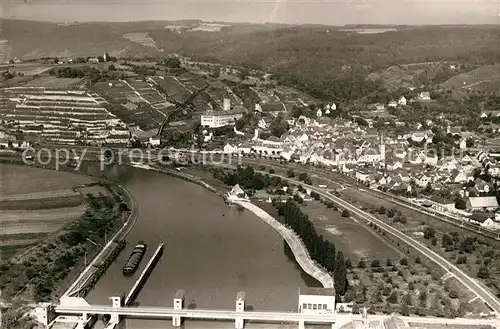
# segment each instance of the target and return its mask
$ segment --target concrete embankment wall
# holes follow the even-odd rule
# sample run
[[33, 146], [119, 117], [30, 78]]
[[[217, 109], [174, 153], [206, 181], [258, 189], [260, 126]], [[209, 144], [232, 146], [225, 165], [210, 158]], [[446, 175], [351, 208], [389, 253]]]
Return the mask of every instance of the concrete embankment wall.
[[322, 284], [324, 288], [334, 288], [334, 279], [328, 274], [329, 273], [312, 260], [304, 244], [297, 234], [283, 225], [262, 209], [248, 201], [233, 201], [233, 203], [237, 204], [252, 212], [271, 226], [283, 237], [290, 247], [298, 263], [305, 272]]

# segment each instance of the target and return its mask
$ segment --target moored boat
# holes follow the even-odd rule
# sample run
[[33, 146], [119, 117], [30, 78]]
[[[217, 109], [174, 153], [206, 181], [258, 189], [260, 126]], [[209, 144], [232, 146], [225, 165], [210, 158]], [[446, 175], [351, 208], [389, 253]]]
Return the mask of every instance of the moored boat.
[[123, 274], [126, 275], [132, 275], [137, 269], [145, 253], [147, 247], [145, 243], [143, 241], [139, 241], [137, 245], [134, 248], [125, 265], [123, 269]]

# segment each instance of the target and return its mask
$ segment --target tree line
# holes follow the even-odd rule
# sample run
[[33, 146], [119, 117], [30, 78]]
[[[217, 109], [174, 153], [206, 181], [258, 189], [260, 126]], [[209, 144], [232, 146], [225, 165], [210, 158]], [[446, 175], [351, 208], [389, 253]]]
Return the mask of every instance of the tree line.
[[255, 171], [252, 167], [248, 166], [244, 168], [239, 166], [236, 170], [228, 172], [221, 168], [214, 168], [212, 171], [214, 178], [215, 178], [223, 182], [227, 185], [232, 186], [239, 184], [242, 188], [252, 190], [259, 190], [268, 188], [273, 187], [283, 187], [289, 185], [279, 177], [275, 176], [271, 176], [267, 174], [264, 175], [260, 173]]
[[345, 260], [342, 251], [336, 252], [336, 248], [334, 244], [324, 239], [322, 235], [318, 235], [314, 228], [313, 223], [309, 220], [308, 216], [301, 211], [299, 206], [294, 202], [290, 200], [285, 203], [274, 200], [273, 204], [278, 210], [279, 215], [284, 219], [286, 224], [299, 236], [304, 243], [312, 259], [317, 262], [327, 270], [331, 274], [333, 274], [337, 298], [344, 295], [348, 288], [347, 273], [348, 267], [350, 263], [349, 260]]

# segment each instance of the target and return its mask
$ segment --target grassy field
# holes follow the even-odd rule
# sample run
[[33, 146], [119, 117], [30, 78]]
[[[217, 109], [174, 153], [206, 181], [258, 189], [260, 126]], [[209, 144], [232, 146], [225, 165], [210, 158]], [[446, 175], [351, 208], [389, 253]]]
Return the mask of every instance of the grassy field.
[[306, 205], [302, 207], [302, 211], [307, 214], [314, 225], [319, 234], [336, 245], [337, 249], [343, 252], [345, 256], [355, 262], [361, 259], [377, 259], [381, 260], [390, 259], [399, 259], [401, 255], [396, 249], [390, 246], [364, 227], [354, 219], [342, 217], [340, 211], [327, 208], [322, 204], [316, 201], [310, 201], [305, 203]]
[[46, 170], [24, 166], [17, 166], [1, 164], [0, 167], [0, 185], [2, 187], [0, 196], [18, 194], [52, 191], [64, 189], [72, 189], [73, 187], [94, 182], [94, 180], [85, 176], [59, 171]]
[[43, 76], [27, 82], [22, 86], [27, 87], [44, 87], [50, 89], [68, 89], [76, 86], [77, 85], [82, 83], [82, 79], [76, 78], [58, 78], [54, 76]]
[[2, 229], [0, 233], [0, 259], [6, 259], [23, 250], [47, 235], [59, 230], [76, 219], [81, 217], [86, 210], [83, 194], [72, 188], [93, 182], [93, 180], [87, 177], [71, 173], [12, 165], [1, 164], [0, 177], [0, 225]]
[[488, 91], [493, 91], [498, 92], [500, 85], [500, 64], [495, 65], [483, 66], [474, 70], [454, 76], [442, 84], [441, 87], [448, 89], [461, 88], [469, 88], [473, 90]]

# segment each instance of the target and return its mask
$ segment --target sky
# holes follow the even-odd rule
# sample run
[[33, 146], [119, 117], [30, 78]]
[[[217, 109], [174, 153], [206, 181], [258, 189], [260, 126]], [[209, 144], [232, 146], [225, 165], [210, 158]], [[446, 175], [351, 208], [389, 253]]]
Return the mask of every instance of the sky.
[[132, 21], [198, 19], [209, 21], [244, 22], [260, 23], [269, 22], [296, 24], [318, 24], [333, 25], [356, 24], [407, 24], [411, 25], [434, 24], [497, 24], [499, 0], [291, 0], [0, 0], [0, 17], [58, 22], [89, 21]]

